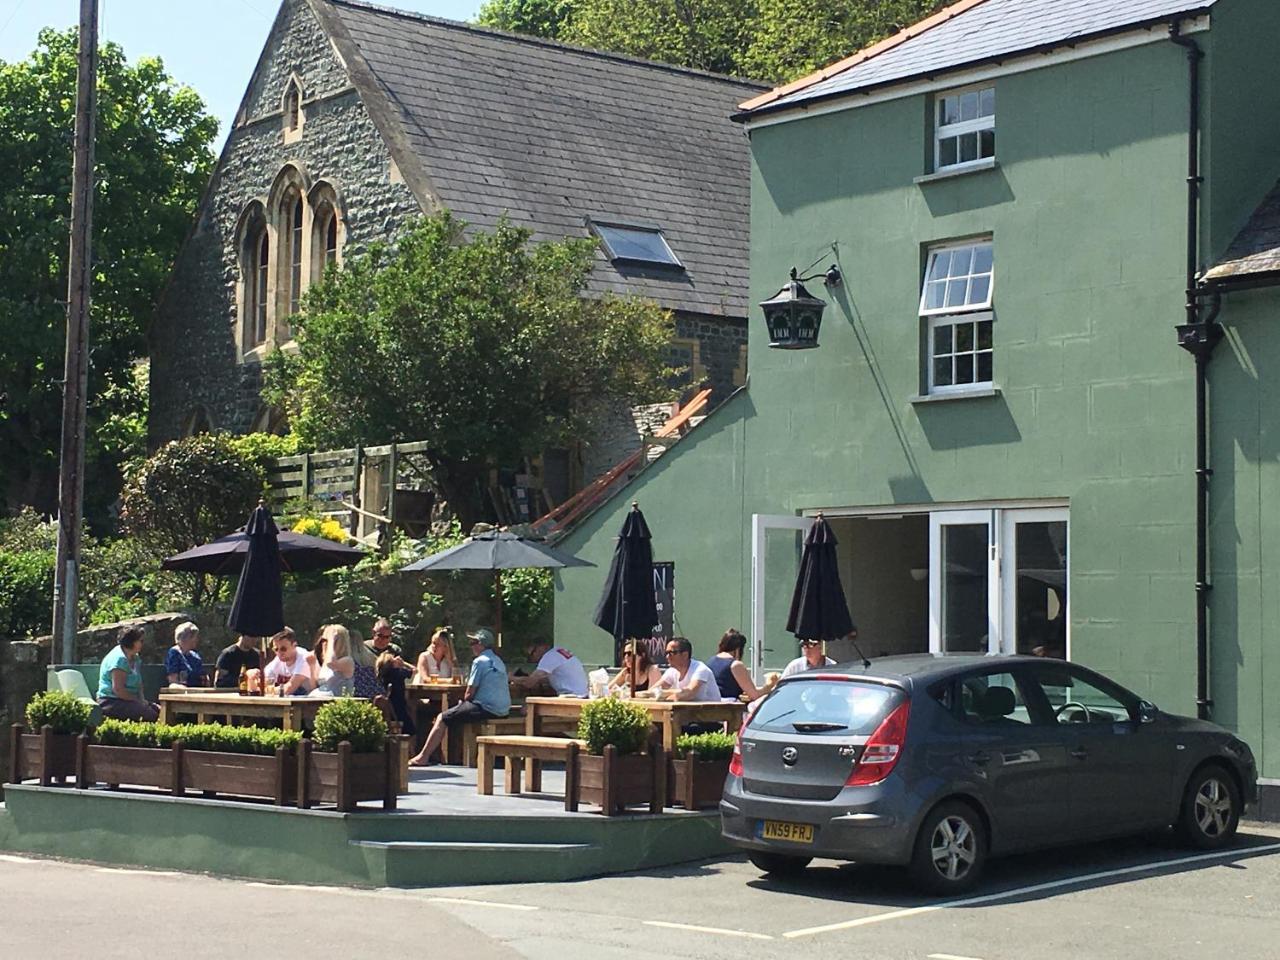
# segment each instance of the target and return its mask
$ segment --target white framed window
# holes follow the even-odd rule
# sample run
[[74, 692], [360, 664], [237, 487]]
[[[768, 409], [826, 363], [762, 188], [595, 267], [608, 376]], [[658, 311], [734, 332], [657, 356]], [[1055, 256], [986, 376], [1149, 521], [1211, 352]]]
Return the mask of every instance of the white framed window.
[[927, 344], [928, 392], [932, 394], [964, 391], [992, 383], [994, 354], [992, 301], [994, 281], [993, 245], [990, 239], [930, 247], [928, 254], [919, 310], [927, 325]]
[[960, 90], [937, 96], [935, 100], [934, 130], [935, 134], [935, 171], [958, 168], [995, 158], [995, 89], [993, 85]]

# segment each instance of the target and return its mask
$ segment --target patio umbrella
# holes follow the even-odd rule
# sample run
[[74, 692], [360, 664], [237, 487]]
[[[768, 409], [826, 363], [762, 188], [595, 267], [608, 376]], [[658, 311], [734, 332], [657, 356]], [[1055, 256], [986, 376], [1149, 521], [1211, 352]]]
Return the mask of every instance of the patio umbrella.
[[[281, 570], [293, 573], [320, 571], [354, 565], [366, 556], [363, 551], [323, 538], [286, 531], [277, 534]], [[244, 564], [249, 548], [249, 535], [244, 529], [162, 560], [162, 569], [175, 571], [224, 575], [238, 574]]]
[[820, 513], [806, 536], [786, 628], [799, 639], [831, 641], [847, 636], [854, 628], [839, 576], [836, 548], [837, 540], [825, 518]]
[[248, 542], [247, 552], [227, 622], [227, 627], [238, 633], [258, 637], [268, 637], [280, 631], [284, 625], [281, 580], [281, 562], [275, 523], [266, 507], [260, 503], [251, 516], [245, 531]]
[[[633, 502], [619, 535], [604, 589], [593, 622], [611, 634], [618, 643], [652, 637], [658, 621], [654, 585], [651, 533], [637, 503]], [[639, 658], [633, 656], [633, 675]], [[632, 687], [634, 691], [636, 677], [632, 676]]]
[[496, 602], [495, 634], [501, 639], [502, 607], [502, 569], [582, 567], [594, 565], [589, 562], [553, 549], [543, 543], [506, 531], [495, 530], [476, 535], [459, 544], [403, 567], [403, 571], [459, 570], [490, 570], [494, 572]]

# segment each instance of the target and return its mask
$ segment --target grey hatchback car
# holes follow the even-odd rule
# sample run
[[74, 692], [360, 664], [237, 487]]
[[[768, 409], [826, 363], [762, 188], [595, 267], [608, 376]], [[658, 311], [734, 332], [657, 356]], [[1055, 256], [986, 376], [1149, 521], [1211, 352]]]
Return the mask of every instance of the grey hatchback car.
[[1233, 838], [1244, 805], [1257, 800], [1256, 765], [1249, 747], [1231, 732], [1212, 723], [1166, 714], [1109, 679], [1074, 663], [1035, 657], [927, 653], [824, 668], [785, 679], [764, 699], [741, 730], [720, 806], [723, 834], [759, 868], [774, 875], [799, 872], [815, 857], [908, 866], [916, 883], [935, 893], [959, 893], [975, 885], [989, 856], [1174, 826], [1182, 841], [1204, 850], [1224, 846]]

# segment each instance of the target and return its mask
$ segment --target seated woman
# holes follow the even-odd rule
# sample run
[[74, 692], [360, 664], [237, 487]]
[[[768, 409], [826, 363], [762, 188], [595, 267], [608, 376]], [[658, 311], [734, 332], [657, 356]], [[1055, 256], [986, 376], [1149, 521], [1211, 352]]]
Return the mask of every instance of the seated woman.
[[379, 685], [385, 696], [395, 720], [399, 721], [402, 733], [411, 736], [416, 736], [416, 725], [406, 696], [405, 683], [414, 676], [414, 670], [406, 665], [400, 655], [385, 652], [376, 657], [376, 674]]
[[746, 638], [740, 631], [731, 628], [725, 632], [719, 643], [718, 653], [707, 662], [716, 680], [722, 699], [741, 700], [752, 702], [760, 698], [766, 692], [756, 686], [747, 667], [741, 658], [745, 650]]
[[352, 645], [350, 636], [346, 628], [337, 624], [330, 624], [323, 628], [322, 633], [324, 656], [324, 663], [319, 669], [316, 689], [311, 692], [310, 696], [328, 696], [333, 697], [353, 694], [355, 665], [352, 655]]
[[629, 643], [624, 646], [622, 668], [609, 684], [610, 689], [626, 689], [630, 688], [633, 657], [637, 661], [634, 666], [637, 676], [636, 693], [646, 691], [661, 679], [663, 670], [651, 661], [645, 645], [639, 644], [639, 652], [635, 653], [637, 645]]
[[426, 683], [433, 679], [452, 679], [457, 673], [456, 655], [453, 646], [451, 632], [447, 627], [440, 627], [433, 633], [428, 648], [418, 656], [415, 683]]
[[141, 627], [127, 627], [120, 635], [118, 644], [102, 659], [98, 692], [99, 703], [104, 717], [125, 720], [157, 721], [160, 707], [147, 701], [144, 695], [141, 668], [141, 651], [144, 635]]
[[353, 676], [354, 692], [355, 696], [373, 700], [383, 694], [376, 675], [376, 663], [377, 655], [369, 645], [365, 643], [362, 635], [357, 631], [350, 631], [350, 655], [354, 665]]

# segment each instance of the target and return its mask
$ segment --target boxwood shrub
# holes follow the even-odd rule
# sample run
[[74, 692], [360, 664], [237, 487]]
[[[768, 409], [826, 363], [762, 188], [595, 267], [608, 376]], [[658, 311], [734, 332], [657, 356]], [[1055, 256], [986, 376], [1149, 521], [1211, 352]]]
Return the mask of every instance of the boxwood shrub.
[[65, 691], [48, 691], [37, 694], [28, 704], [26, 710], [27, 723], [32, 732], [39, 732], [45, 725], [49, 725], [56, 734], [80, 734], [87, 729], [93, 708], [91, 704], [85, 703]]
[[648, 712], [643, 707], [610, 697], [591, 701], [583, 705], [576, 735], [587, 743], [588, 752], [593, 755], [602, 755], [606, 746], [613, 745], [620, 756], [639, 752], [648, 740], [651, 724]]
[[338, 698], [318, 710], [314, 723], [314, 742], [317, 749], [327, 752], [336, 752], [339, 742], [350, 741], [354, 753], [370, 753], [382, 751], [389, 729], [380, 710], [368, 702], [349, 698]]
[[676, 754], [683, 759], [692, 751], [696, 751], [700, 760], [710, 761], [727, 760], [731, 758], [736, 740], [735, 736], [720, 732], [710, 732], [696, 735], [685, 734], [678, 737], [676, 743]]
[[272, 756], [280, 746], [293, 751], [301, 739], [301, 733], [268, 728], [227, 726], [220, 724], [181, 724], [171, 725], [107, 719], [100, 724], [96, 732], [96, 741], [101, 745], [158, 748], [170, 748], [174, 742], [181, 741], [186, 749], [194, 750]]

